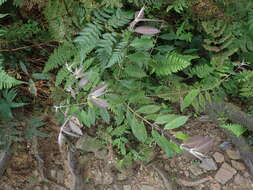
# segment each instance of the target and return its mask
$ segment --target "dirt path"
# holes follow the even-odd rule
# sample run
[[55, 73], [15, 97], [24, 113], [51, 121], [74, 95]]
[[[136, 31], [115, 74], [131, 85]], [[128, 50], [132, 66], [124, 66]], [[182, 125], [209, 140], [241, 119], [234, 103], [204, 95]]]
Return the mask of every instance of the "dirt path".
[[[198, 120], [192, 120], [180, 130], [190, 136], [197, 135], [203, 135], [212, 137], [215, 141], [215, 145], [213, 151], [209, 154], [215, 161], [217, 168], [209, 171], [200, 167], [199, 162], [193, 158], [188, 157], [184, 155], [179, 155], [170, 160], [161, 152], [157, 153], [156, 159], [150, 165], [138, 165], [121, 172], [110, 166], [112, 162], [116, 161], [116, 157], [111, 156], [111, 160], [105, 159], [99, 159], [92, 155], [80, 156], [79, 160], [83, 162], [88, 163], [88, 167], [84, 168], [85, 174], [86, 182], [92, 184], [86, 189], [123, 190], [173, 190], [177, 189], [182, 190], [194, 189], [199, 190], [248, 190], [253, 189], [253, 181], [241, 159], [238, 151], [228, 144], [229, 141], [218, 127], [210, 122]], [[16, 152], [14, 155], [10, 166], [3, 177], [0, 181], [0, 190], [65, 190], [70, 188], [72, 178], [66, 163], [60, 153], [57, 143], [58, 127], [54, 124], [49, 122], [48, 126], [45, 130], [51, 137], [43, 139], [38, 139], [38, 152], [39, 156], [43, 161], [43, 169], [39, 168], [36, 156], [32, 150], [32, 145], [24, 144], [16, 145]], [[41, 176], [41, 169], [43, 170], [45, 177]]]

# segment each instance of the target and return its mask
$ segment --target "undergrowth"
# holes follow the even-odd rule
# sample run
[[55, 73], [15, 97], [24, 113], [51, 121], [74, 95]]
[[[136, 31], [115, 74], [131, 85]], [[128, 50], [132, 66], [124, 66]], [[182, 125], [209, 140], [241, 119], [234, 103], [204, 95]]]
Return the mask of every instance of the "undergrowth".
[[[54, 82], [50, 89], [51, 96], [46, 98], [52, 98], [54, 110], [61, 123], [60, 144], [64, 144], [63, 139], [67, 136], [78, 137], [93, 128], [96, 133], [90, 134], [100, 139], [104, 143], [113, 145], [115, 151], [120, 157], [117, 167], [123, 167], [135, 160], [150, 161], [150, 152], [154, 151], [155, 144], [159, 145], [170, 158], [181, 151], [175, 138], [182, 142], [187, 139], [185, 135], [181, 133], [179, 127], [183, 126], [192, 115], [190, 111], [192, 106], [196, 114], [200, 114], [204, 111], [206, 103], [213, 101], [238, 99], [242, 103], [252, 106], [253, 88], [253, 66], [252, 62], [253, 48], [253, 3], [249, 1], [206, 1], [205, 6], [213, 8], [207, 10], [200, 6], [200, 0], [187, 1], [183, 0], [166, 1], [158, 0], [104, 0], [100, 1], [92, 0], [83, 1], [70, 0], [66, 1], [50, 0], [46, 3], [40, 0], [26, 1], [14, 1], [0, 0], [1, 10], [5, 12], [0, 15], [1, 20], [0, 41], [1, 52], [0, 75], [0, 109], [1, 121], [0, 141], [4, 148], [9, 148], [13, 142], [23, 140], [30, 140], [31, 135], [46, 136], [36, 129], [43, 125], [39, 113], [43, 107], [43, 103], [36, 101], [41, 98], [39, 82]], [[155, 28], [158, 33], [153, 35], [145, 35], [137, 33], [129, 24], [136, 19], [136, 12], [144, 6], [144, 18], [156, 20], [161, 19], [157, 22], [138, 22], [137, 27], [144, 25], [150, 30]], [[25, 116], [15, 111], [19, 109], [24, 109], [28, 106], [33, 107], [31, 115], [27, 121], [27, 129], [22, 125], [21, 131], [17, 122]], [[240, 131], [236, 131], [236, 124], [225, 124], [223, 128], [228, 128], [237, 135], [241, 135]], [[173, 111], [172, 102], [181, 106], [176, 115]], [[176, 130], [174, 137], [169, 136], [168, 130]], [[67, 134], [64, 128], [72, 126], [72, 132]], [[37, 113], [35, 108], [42, 103], [42, 107]], [[42, 61], [34, 61], [33, 57], [40, 57]], [[30, 16], [23, 10], [31, 9]], [[217, 11], [224, 13], [216, 16]], [[44, 90], [49, 92], [49, 87]], [[74, 119], [78, 124], [73, 124]], [[11, 123], [7, 127], [6, 122]]]

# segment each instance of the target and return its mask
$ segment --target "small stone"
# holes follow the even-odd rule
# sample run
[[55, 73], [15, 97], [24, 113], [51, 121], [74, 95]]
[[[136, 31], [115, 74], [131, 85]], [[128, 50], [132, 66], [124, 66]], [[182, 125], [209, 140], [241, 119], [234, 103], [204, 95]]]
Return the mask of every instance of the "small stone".
[[247, 172], [245, 172], [244, 175], [244, 177], [248, 178], [249, 176], [250, 178], [250, 174]]
[[210, 190], [221, 190], [221, 185], [218, 183], [214, 183], [210, 185]]
[[191, 176], [190, 175], [188, 171], [184, 171], [184, 175], [187, 177]]
[[131, 185], [124, 185], [123, 188], [123, 190], [131, 190]]
[[239, 174], [237, 174], [234, 179], [235, 184], [240, 185], [245, 184], [245, 181], [243, 177]]
[[141, 188], [141, 190], [156, 190], [156, 188], [152, 187], [154, 186], [146, 185], [142, 185]]
[[57, 173], [57, 182], [60, 183], [64, 183], [64, 180], [65, 178], [64, 175], [65, 177], [64, 172], [63, 170], [58, 170]]
[[218, 168], [217, 169], [217, 164], [215, 162], [212, 158], [206, 158], [202, 160], [201, 164], [199, 164], [199, 167], [204, 169], [208, 171], [213, 170], [217, 170]]
[[239, 151], [237, 150], [228, 149], [227, 151], [226, 149], [226, 152], [230, 159], [237, 160], [239, 160], [241, 157]]
[[218, 152], [215, 152], [213, 156], [215, 160], [217, 163], [221, 163], [224, 162], [224, 155]]
[[234, 168], [238, 170], [245, 170], [246, 169], [244, 164], [240, 162], [232, 160], [231, 163]]
[[52, 178], [56, 178], [57, 171], [53, 169], [50, 171], [50, 175]]
[[39, 176], [39, 172], [36, 170], [34, 170], [33, 173], [34, 176]]
[[203, 174], [203, 173], [202, 169], [195, 165], [191, 165], [189, 168], [191, 172], [194, 176], [198, 176], [202, 174]]
[[128, 176], [122, 173], [119, 173], [117, 176], [117, 180], [122, 181], [126, 180]]
[[227, 163], [223, 163], [221, 167], [218, 171], [215, 176], [215, 178], [219, 183], [224, 184], [230, 180], [235, 175], [237, 171], [228, 164]]
[[113, 182], [113, 178], [111, 174], [107, 172], [105, 172], [104, 175], [103, 184], [108, 185], [112, 184]]

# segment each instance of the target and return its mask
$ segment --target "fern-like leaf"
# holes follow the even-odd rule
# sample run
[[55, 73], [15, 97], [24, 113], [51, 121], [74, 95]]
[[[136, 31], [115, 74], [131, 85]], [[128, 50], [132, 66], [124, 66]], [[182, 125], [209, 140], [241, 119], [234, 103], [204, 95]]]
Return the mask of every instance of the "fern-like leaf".
[[192, 75], [196, 75], [200, 78], [204, 78], [208, 76], [209, 74], [213, 72], [214, 69], [212, 69], [214, 68], [206, 64], [202, 65], [200, 65], [194, 66], [194, 67], [190, 69], [190, 74]]
[[47, 21], [49, 25], [49, 32], [50, 34], [53, 38], [54, 39], [61, 42], [67, 38], [65, 37], [70, 37], [73, 33], [74, 32], [73, 27], [72, 18], [68, 16], [68, 13], [71, 11], [66, 9], [65, 5], [68, 7], [72, 7], [72, 5], [74, 2], [73, 0], [65, 1], [65, 3], [61, 2], [62, 1], [49, 0], [47, 3], [47, 5], [44, 10], [44, 14]]
[[57, 68], [66, 63], [76, 54], [77, 50], [77, 48], [71, 43], [67, 41], [65, 41], [65, 42], [56, 49], [55, 49], [53, 53], [49, 58], [44, 68], [44, 71], [42, 72], [47, 72]]
[[55, 85], [58, 86], [68, 77], [69, 73], [65, 67], [62, 67], [59, 72], [58, 72], [56, 76], [56, 80]]
[[124, 57], [125, 53], [124, 49], [126, 48], [127, 44], [127, 42], [123, 42], [125, 41], [118, 43], [113, 52], [106, 66], [104, 67], [107, 68], [108, 68], [114, 65], [115, 64], [120, 62]]
[[79, 34], [77, 38], [75, 38], [74, 42], [76, 42], [78, 44], [82, 51], [82, 53], [86, 54], [93, 50], [97, 45], [98, 42], [101, 35], [101, 31], [100, 33], [101, 27], [100, 29], [99, 25], [92, 24], [88, 24]]
[[4, 88], [10, 88], [14, 86], [22, 83], [22, 81], [17, 80], [14, 78], [10, 76], [0, 67], [0, 90]]
[[153, 66], [153, 71], [159, 75], [168, 75], [172, 73], [175, 73], [184, 69], [190, 65], [192, 60], [200, 57], [196, 56], [186, 55], [179, 54], [175, 52], [171, 52], [173, 53], [168, 53], [165, 58], [162, 59], [162, 61], [158, 60], [157, 60]]
[[108, 25], [111, 26], [116, 29], [117, 28], [118, 28], [130, 23], [130, 22], [133, 18], [133, 13], [124, 11], [120, 9], [117, 9], [115, 13], [108, 21]]

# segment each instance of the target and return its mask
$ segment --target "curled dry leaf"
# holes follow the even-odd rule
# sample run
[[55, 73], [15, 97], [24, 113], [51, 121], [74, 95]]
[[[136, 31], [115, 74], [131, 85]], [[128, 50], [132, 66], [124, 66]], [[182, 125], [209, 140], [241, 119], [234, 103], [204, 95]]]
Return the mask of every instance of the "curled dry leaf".
[[107, 87], [107, 84], [102, 84], [96, 87], [90, 92], [89, 96], [96, 97], [98, 97], [106, 93], [106, 91], [105, 91]]
[[109, 104], [106, 100], [94, 97], [93, 97], [89, 99], [92, 104], [97, 107], [101, 108], [105, 108], [109, 107]]
[[69, 125], [72, 132], [78, 134], [79, 135], [83, 135], [82, 131], [78, 125], [74, 122], [73, 121], [69, 121]]
[[137, 33], [151, 35], [160, 33], [161, 31], [158, 29], [154, 27], [150, 26], [141, 26], [137, 27], [133, 30]]
[[197, 135], [192, 137], [187, 141], [186, 142], [185, 141], [183, 145], [188, 148], [193, 149], [201, 153], [206, 153], [210, 151], [212, 149], [213, 145], [214, 142], [212, 138], [205, 136], [201, 136]]

